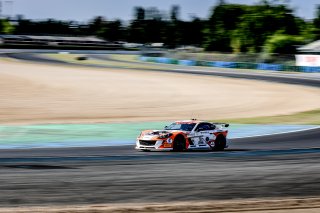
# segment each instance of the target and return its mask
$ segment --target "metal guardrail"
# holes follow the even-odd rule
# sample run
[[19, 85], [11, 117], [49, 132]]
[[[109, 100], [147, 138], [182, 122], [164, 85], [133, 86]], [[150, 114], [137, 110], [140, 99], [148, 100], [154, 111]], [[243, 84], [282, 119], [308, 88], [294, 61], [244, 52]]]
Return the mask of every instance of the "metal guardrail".
[[215, 61], [207, 61], [185, 60], [180, 60], [171, 58], [159, 57], [151, 57], [141, 56], [140, 59], [141, 61], [150, 62], [169, 64], [174, 64], [190, 66], [198, 66], [215, 67], [224, 68], [247, 69], [265, 70], [276, 71], [289, 71], [300, 72], [311, 73], [320, 72], [320, 67], [295, 66], [291, 66], [279, 64], [256, 63], [238, 62]]

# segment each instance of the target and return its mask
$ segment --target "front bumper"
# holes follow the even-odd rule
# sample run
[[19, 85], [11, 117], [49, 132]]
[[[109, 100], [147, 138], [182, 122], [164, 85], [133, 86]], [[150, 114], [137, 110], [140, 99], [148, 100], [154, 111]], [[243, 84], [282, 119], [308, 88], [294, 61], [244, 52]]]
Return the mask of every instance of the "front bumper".
[[172, 144], [166, 144], [164, 140], [151, 141], [143, 140], [138, 140], [140, 139], [136, 140], [136, 146], [135, 148], [139, 150], [172, 150]]

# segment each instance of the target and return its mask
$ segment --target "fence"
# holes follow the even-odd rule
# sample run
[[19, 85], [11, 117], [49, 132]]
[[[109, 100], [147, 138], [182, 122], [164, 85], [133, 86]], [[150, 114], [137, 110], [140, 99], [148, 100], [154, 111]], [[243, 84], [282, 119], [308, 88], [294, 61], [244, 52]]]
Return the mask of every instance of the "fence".
[[216, 67], [223, 68], [246, 69], [266, 70], [275, 71], [286, 71], [305, 72], [309, 73], [320, 72], [320, 67], [295, 66], [291, 66], [279, 64], [256, 63], [238, 62], [213, 61], [207, 61], [185, 60], [181, 60], [169, 58], [161, 57], [151, 57], [141, 56], [140, 59], [141, 61], [150, 62], [161, 63], [170, 64], [174, 64], [190, 66], [197, 66]]

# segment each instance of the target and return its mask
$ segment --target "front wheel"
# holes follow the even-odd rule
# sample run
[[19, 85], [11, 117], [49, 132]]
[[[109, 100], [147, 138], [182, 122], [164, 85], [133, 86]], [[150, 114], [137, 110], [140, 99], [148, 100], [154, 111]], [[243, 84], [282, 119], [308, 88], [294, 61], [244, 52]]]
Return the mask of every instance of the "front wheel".
[[184, 151], [186, 147], [186, 144], [185, 139], [182, 135], [178, 135], [173, 142], [173, 151], [178, 152]]

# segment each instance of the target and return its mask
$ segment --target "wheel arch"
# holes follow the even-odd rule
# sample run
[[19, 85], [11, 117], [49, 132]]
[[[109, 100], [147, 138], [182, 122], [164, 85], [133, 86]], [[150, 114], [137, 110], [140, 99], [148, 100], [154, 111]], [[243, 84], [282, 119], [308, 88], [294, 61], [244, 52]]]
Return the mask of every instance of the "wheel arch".
[[215, 147], [214, 145], [213, 150], [219, 151], [223, 151], [227, 144], [227, 140], [226, 136], [222, 133], [218, 134], [216, 136], [215, 143]]
[[176, 140], [181, 138], [183, 141], [184, 145], [184, 149], [185, 151], [188, 147], [188, 143], [189, 144], [187, 139], [187, 135], [181, 132], [179, 132], [174, 136], [173, 141], [173, 146], [174, 148], [177, 142], [178, 141]]

